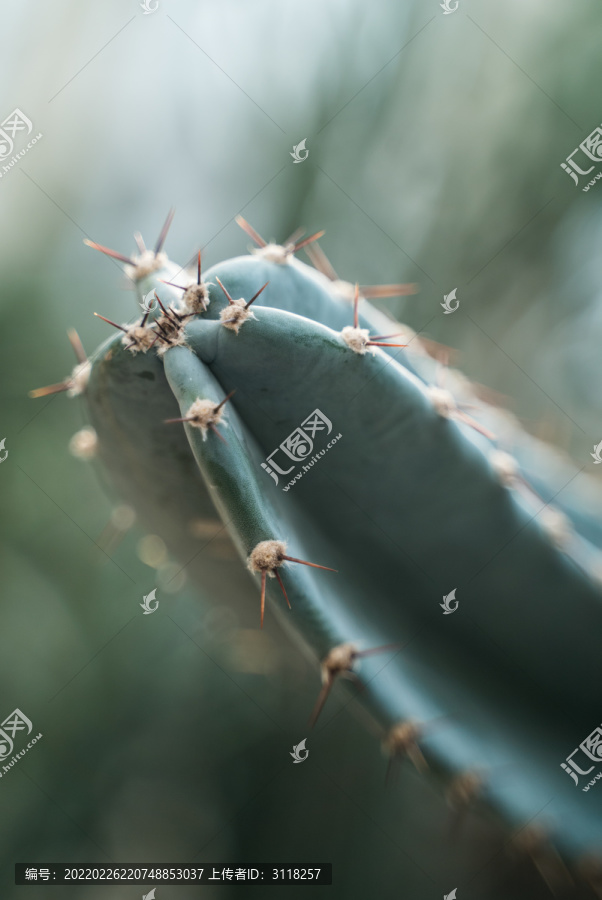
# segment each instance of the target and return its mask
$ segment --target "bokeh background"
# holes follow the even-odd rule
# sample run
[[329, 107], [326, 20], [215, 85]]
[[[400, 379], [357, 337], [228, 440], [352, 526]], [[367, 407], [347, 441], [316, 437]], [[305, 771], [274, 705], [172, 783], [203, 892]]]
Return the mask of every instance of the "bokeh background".
[[[33, 401], [27, 391], [61, 379], [74, 365], [65, 329], [75, 326], [90, 354], [108, 332], [92, 311], [122, 321], [137, 310], [119, 266], [82, 245], [87, 237], [130, 254], [134, 229], [153, 241], [170, 206], [178, 210], [166, 245], [171, 258], [186, 264], [202, 246], [205, 266], [245, 251], [249, 241], [233, 221], [241, 213], [267, 238], [282, 240], [298, 226], [327, 230], [321, 244], [341, 277], [362, 283], [417, 281], [420, 294], [379, 304], [424, 335], [455, 349], [454, 362], [536, 433], [584, 462], [602, 435], [602, 394], [599, 389], [602, 262], [602, 186], [583, 194], [559, 164], [602, 120], [600, 99], [602, 10], [599, 0], [461, 0], [457, 12], [446, 16], [436, 0], [276, 2], [272, 0], [162, 0], [148, 16], [136, 0], [22, 2], [1, 9], [0, 118], [20, 108], [44, 137], [0, 179], [1, 435], [10, 454], [0, 468], [2, 605], [0, 719], [20, 707], [45, 737], [0, 782], [1, 897], [131, 898], [143, 893], [134, 887], [45, 888], [12, 886], [14, 862], [231, 861], [334, 862], [336, 883], [332, 888], [278, 888], [278, 897], [319, 890], [333, 897], [437, 897], [462, 884], [462, 898], [508, 896], [498, 851], [483, 824], [469, 820], [461, 840], [449, 843], [441, 798], [411, 770], [385, 790], [386, 761], [349, 694], [337, 689], [309, 746], [320, 765], [291, 766], [288, 751], [301, 739], [320, 684], [317, 671], [269, 616], [262, 634], [256, 630], [256, 610], [212, 604], [103, 483], [102, 475], [68, 452], [69, 437], [86, 422], [82, 405], [63, 396]], [[138, 603], [155, 586], [162, 601], [156, 615], [142, 616]], [[199, 888], [158, 888], [157, 899], [198, 897]], [[439, 303], [455, 287], [461, 302], [457, 314], [444, 316]], [[228, 539], [216, 539], [210, 551], [236, 563]], [[289, 151], [306, 137], [309, 157], [295, 165]], [[241, 888], [203, 888], [205, 895], [239, 896]], [[537, 879], [523, 896], [546, 896]]]

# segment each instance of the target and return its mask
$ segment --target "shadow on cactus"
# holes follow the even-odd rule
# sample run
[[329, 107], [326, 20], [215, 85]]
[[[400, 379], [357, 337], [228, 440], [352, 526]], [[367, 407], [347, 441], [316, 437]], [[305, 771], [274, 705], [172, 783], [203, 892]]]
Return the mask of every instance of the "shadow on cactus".
[[[122, 326], [88, 361], [74, 333], [77, 367], [62, 383], [33, 392], [36, 397], [60, 390], [83, 396], [96, 437], [93, 448], [119, 493], [164, 540], [208, 598], [257, 605], [257, 626], [263, 626], [265, 602], [300, 639], [321, 665], [322, 687], [310, 722], [315, 723], [338, 676], [346, 676], [393, 765], [412, 765], [441, 786], [458, 818], [469, 805], [498, 820], [523, 848], [552, 888], [600, 876], [590, 856], [602, 843], [601, 791], [580, 797], [602, 764], [602, 733], [589, 742], [589, 765], [569, 771], [561, 764], [592, 730], [592, 688], [602, 676], [602, 535], [600, 491], [579, 468], [525, 433], [508, 413], [481, 402], [467, 380], [432, 357], [417, 334], [371, 306], [365, 298], [415, 292], [412, 285], [360, 289], [339, 279], [313, 237], [292, 236], [283, 246], [266, 242], [243, 220], [238, 221], [255, 243], [250, 255], [221, 262], [202, 276], [200, 252], [192, 277], [162, 251], [171, 215], [151, 252], [137, 236], [139, 255], [130, 257], [92, 245], [123, 262], [141, 301], [153, 295], [141, 318]], [[199, 524], [217, 517], [240, 553], [240, 565], [213, 557]], [[294, 257], [305, 246], [315, 269]]]

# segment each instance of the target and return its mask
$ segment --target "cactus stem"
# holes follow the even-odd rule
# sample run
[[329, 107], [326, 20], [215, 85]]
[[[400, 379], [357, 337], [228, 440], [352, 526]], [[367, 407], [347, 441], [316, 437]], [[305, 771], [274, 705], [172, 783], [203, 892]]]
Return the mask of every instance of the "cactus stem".
[[175, 210], [173, 207], [169, 212], [160, 233], [155, 246], [154, 251], [155, 256], [158, 256], [162, 249], [175, 214]]
[[242, 216], [238, 215], [235, 219], [236, 222], [260, 248], [267, 246], [267, 243], [253, 228]]
[[128, 257], [116, 251], [112, 250], [85, 238], [84, 243], [85, 244], [93, 249], [97, 250], [110, 257], [118, 260], [134, 267], [136, 267], [136, 262], [130, 257]]

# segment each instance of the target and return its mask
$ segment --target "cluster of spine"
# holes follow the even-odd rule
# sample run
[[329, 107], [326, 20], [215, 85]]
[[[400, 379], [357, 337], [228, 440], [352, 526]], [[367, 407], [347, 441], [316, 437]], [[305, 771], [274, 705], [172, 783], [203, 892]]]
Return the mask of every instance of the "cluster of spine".
[[[202, 280], [200, 251], [194, 280], [168, 260], [162, 249], [171, 220], [171, 213], [152, 252], [137, 235], [138, 255], [130, 258], [93, 243], [93, 247], [123, 262], [141, 298], [152, 294], [157, 308], [145, 311], [139, 321], [120, 325], [100, 317], [123, 333], [120, 342], [132, 357], [154, 351], [164, 364], [166, 381], [180, 407], [181, 415], [162, 420], [168, 425], [183, 425], [202, 477], [224, 519], [227, 515], [249, 571], [260, 579], [260, 627], [264, 622], [265, 605], [272, 579], [295, 615], [295, 596], [300, 597], [300, 631], [320, 659], [322, 687], [309, 722], [314, 726], [338, 677], [359, 682], [357, 666], [363, 658], [400, 652], [400, 644], [388, 642], [364, 649], [344, 636], [310, 595], [315, 583], [293, 575], [292, 563], [337, 574], [337, 569], [290, 555], [284, 527], [278, 529], [278, 516], [253, 482], [256, 476], [241, 458], [241, 434], [244, 429], [229, 401], [235, 392], [222, 390], [218, 365], [209, 365], [221, 343], [220, 330], [231, 333], [244, 353], [249, 345], [242, 340], [247, 329], [264, 336], [287, 325], [288, 308], [272, 301], [269, 306], [249, 309], [270, 284], [270, 280], [242, 298], [215, 273], [215, 282]], [[478, 465], [489, 473], [491, 496], [506, 511], [513, 503], [536, 504], [543, 502], [521, 465], [522, 441], [516, 440], [516, 455], [505, 450], [496, 426], [507, 436], [508, 416], [481, 404], [478, 417], [466, 413], [475, 397], [460, 376], [432, 358], [422, 342], [405, 326], [390, 334], [379, 333], [384, 319], [369, 309], [364, 298], [414, 294], [415, 285], [386, 285], [379, 288], [362, 288], [339, 279], [316, 242], [322, 231], [303, 240], [296, 233], [282, 245], [265, 242], [246, 221], [237, 220], [256, 245], [251, 258], [265, 266], [288, 268], [310, 296], [319, 272], [320, 290], [333, 296], [333, 308], [327, 307], [329, 332], [323, 332], [310, 312], [303, 338], [321, 340], [326, 350], [334, 341], [352, 355], [382, 366], [401, 366], [416, 409], [434, 435], [437, 431], [436, 420], [450, 420], [459, 427], [444, 434], [451, 449], [479, 457]], [[519, 826], [505, 802], [499, 804], [484, 772], [476, 767], [466, 769], [429, 742], [431, 723], [407, 718], [389, 723], [382, 735], [382, 746], [392, 764], [407, 758], [421, 774], [430, 770], [446, 784], [447, 801], [456, 820], [471, 806], [481, 804]], [[582, 540], [567, 511], [545, 504], [537, 513], [538, 526], [553, 550], [573, 563], [576, 571], [597, 590], [602, 569], [599, 543]], [[552, 889], [571, 877], [550, 836], [533, 829], [522, 829], [520, 844]], [[92, 367], [74, 331], [69, 333], [78, 361], [71, 375], [59, 384], [31, 392], [38, 397], [65, 390], [71, 396], [86, 394]], [[72, 439], [72, 451], [82, 458], [92, 458], [102, 438], [92, 429], [85, 429]], [[592, 885], [599, 884], [600, 868], [586, 857], [579, 871]], [[316, 268], [309, 270], [293, 257], [304, 246]], [[229, 469], [238, 486], [222, 489], [219, 473]], [[108, 350], [102, 349], [96, 364], [109, 364], [116, 346], [115, 341]], [[372, 699], [376, 718], [385, 719], [382, 700]], [[513, 495], [511, 500], [499, 499], [494, 486]], [[211, 288], [216, 284], [225, 303], [221, 308]], [[453, 383], [449, 388], [441, 385], [441, 372]], [[231, 271], [244, 279], [243, 263]], [[364, 690], [365, 702], [371, 704], [370, 690]], [[406, 343], [389, 343], [402, 334]], [[303, 317], [307, 312], [298, 307], [294, 316]], [[568, 855], [578, 855], [568, 841]], [[392, 351], [407, 350], [401, 358]], [[593, 516], [586, 525], [596, 528]]]

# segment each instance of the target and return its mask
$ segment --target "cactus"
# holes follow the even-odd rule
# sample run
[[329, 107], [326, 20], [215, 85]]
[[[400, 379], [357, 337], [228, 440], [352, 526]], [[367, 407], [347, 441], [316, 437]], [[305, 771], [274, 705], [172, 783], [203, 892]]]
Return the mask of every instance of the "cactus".
[[[602, 632], [600, 491], [579, 469], [524, 433], [510, 414], [481, 401], [463, 376], [434, 358], [417, 335], [371, 306], [364, 297], [414, 293], [414, 286], [395, 285], [362, 290], [339, 280], [315, 242], [320, 235], [268, 244], [244, 221], [239, 222], [256, 243], [250, 255], [222, 262], [202, 275], [200, 253], [193, 278], [162, 253], [170, 217], [153, 252], [138, 239], [140, 255], [132, 258], [92, 245], [123, 261], [140, 300], [152, 293], [157, 306], [107, 340], [88, 363], [73, 335], [79, 365], [70, 377], [35, 396], [62, 389], [83, 396], [96, 437], [97, 455], [119, 492], [189, 569], [203, 593], [215, 601], [236, 595], [242, 604], [256, 604], [258, 625], [263, 626], [265, 602], [313, 653], [323, 681], [310, 721], [314, 725], [338, 676], [351, 676], [393, 768], [403, 758], [440, 784], [457, 814], [471, 803], [512, 831], [522, 829], [523, 847], [549, 884], [570, 877], [559, 854], [574, 864], [602, 842], [602, 818], [596, 816], [593, 797], [580, 798], [590, 776], [568, 777], [560, 764], [592, 729], [590, 688], [602, 673], [599, 637]], [[240, 566], [201, 555], [206, 542], [195, 523], [215, 518], [215, 510], [240, 553]], [[317, 269], [300, 262], [294, 254], [305, 245]], [[524, 825], [543, 814], [542, 830]], [[598, 870], [590, 864], [584, 871], [594, 880]]]

